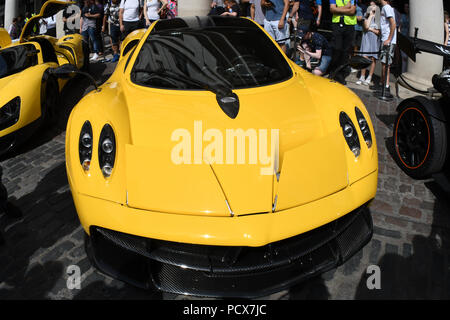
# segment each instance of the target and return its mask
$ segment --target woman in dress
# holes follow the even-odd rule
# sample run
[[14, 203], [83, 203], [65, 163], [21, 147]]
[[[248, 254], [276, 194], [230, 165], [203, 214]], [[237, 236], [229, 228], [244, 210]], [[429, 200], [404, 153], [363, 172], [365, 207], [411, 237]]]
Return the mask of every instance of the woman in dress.
[[159, 19], [160, 19], [160, 13], [166, 8], [168, 4], [168, 0], [147, 0], [144, 2], [144, 6], [143, 10], [146, 23], [146, 27], [150, 26], [153, 22]]
[[366, 12], [363, 26], [363, 30], [364, 28], [360, 51], [363, 52], [372, 52], [367, 54], [360, 54], [363, 56], [371, 60], [372, 62], [369, 70], [369, 74], [366, 79], [366, 71], [364, 68], [361, 72], [361, 78], [356, 82], [359, 85], [363, 84], [366, 85], [370, 85], [374, 71], [375, 71], [376, 61], [378, 58], [378, 54], [373, 52], [378, 52], [380, 47], [379, 35], [380, 33], [380, 10], [375, 1], [371, 1], [369, 6]]

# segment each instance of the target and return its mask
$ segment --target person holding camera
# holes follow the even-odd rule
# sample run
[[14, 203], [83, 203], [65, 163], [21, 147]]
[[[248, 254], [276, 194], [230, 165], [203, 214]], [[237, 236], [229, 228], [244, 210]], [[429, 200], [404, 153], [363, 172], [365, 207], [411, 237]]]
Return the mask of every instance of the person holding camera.
[[[297, 49], [300, 53], [300, 61], [304, 61], [306, 65], [307, 69], [311, 70], [313, 74], [320, 76], [324, 75], [327, 71], [332, 59], [332, 51], [331, 47], [325, 37], [319, 33], [313, 32], [309, 26], [302, 25], [304, 26], [299, 26], [298, 30], [297, 37], [301, 39]], [[311, 63], [311, 59], [319, 61], [318, 67], [312, 68]]]
[[366, 79], [366, 69], [361, 70], [361, 74], [360, 79], [355, 83], [359, 85], [363, 84], [368, 86], [371, 85], [372, 77], [375, 70], [376, 62], [378, 58], [378, 54], [375, 52], [378, 52], [380, 45], [379, 37], [380, 33], [380, 10], [375, 1], [371, 1], [369, 6], [366, 12], [364, 17], [363, 30], [363, 34], [361, 44], [361, 52], [369, 52], [360, 54], [368, 59], [372, 61], [369, 71], [369, 74]]
[[261, 6], [265, 14], [264, 24], [264, 28], [269, 35], [279, 44], [285, 53], [287, 49], [286, 42], [289, 37], [289, 26], [286, 20], [286, 17], [289, 10], [289, 0], [261, 0]]

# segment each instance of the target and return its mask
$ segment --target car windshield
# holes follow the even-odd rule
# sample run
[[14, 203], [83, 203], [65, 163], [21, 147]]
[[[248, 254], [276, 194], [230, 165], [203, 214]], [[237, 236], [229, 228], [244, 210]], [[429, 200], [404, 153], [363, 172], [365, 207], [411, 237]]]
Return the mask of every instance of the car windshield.
[[222, 87], [233, 89], [249, 88], [277, 83], [292, 78], [292, 70], [276, 46], [259, 28], [254, 27], [250, 28], [222, 26], [212, 26], [199, 29], [187, 28], [160, 31], [150, 34], [143, 45], [131, 72], [131, 79], [134, 83], [145, 86], [158, 88], [187, 90], [194, 89], [208, 89]]
[[34, 46], [30, 44], [26, 45], [22, 45], [16, 46], [9, 48], [4, 49], [0, 51], [0, 79], [22, 71], [27, 68], [28, 68], [37, 64], [37, 59], [36, 50]]

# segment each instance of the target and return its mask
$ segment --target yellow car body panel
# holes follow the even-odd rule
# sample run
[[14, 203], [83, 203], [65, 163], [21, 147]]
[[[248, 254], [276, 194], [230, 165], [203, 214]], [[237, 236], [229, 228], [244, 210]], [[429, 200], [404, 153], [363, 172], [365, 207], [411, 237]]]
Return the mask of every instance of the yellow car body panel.
[[89, 226], [100, 226], [107, 229], [114, 230], [147, 238], [194, 244], [231, 246], [243, 246], [258, 247], [303, 233], [335, 220], [372, 199], [375, 195], [377, 182], [377, 170], [371, 174], [341, 191], [317, 201], [271, 214], [265, 214], [229, 217], [219, 217], [172, 214], [137, 209], [118, 203], [84, 195], [74, 191], [78, 186], [74, 185], [72, 178], [68, 175], [74, 201], [80, 221], [86, 233], [90, 233]]
[[[71, 4], [73, 2], [55, 1], [51, 0], [46, 2], [42, 8], [40, 15], [35, 16], [27, 22], [23, 30], [20, 41], [12, 42], [8, 34], [0, 30], [0, 53], [4, 50], [21, 46], [34, 46], [37, 57], [37, 63], [13, 74], [0, 78], [0, 108], [16, 97], [20, 97], [20, 115], [18, 121], [13, 125], [0, 130], [0, 139], [7, 137], [11, 137], [11, 141], [15, 141], [16, 136], [12, 137], [15, 132], [25, 140], [27, 136], [18, 130], [22, 130], [28, 134], [34, 130], [34, 126], [30, 131], [27, 126], [32, 125], [42, 118], [42, 109], [46, 78], [49, 70], [54, 69], [62, 65], [70, 63], [80, 68], [84, 67], [85, 61], [82, 38], [79, 34], [68, 35], [58, 39], [45, 35], [31, 35], [23, 36], [27, 28], [30, 29], [30, 20], [37, 22], [40, 18], [49, 14], [48, 10], [56, 10]], [[59, 86], [60, 93], [68, 81], [65, 79], [57, 79]], [[49, 50], [53, 50], [56, 58], [52, 59]], [[0, 152], [6, 152], [6, 149]]]
[[[73, 110], [68, 123], [66, 138], [66, 165], [69, 182], [77, 211], [84, 230], [89, 234], [91, 225], [153, 239], [198, 244], [240, 246], [260, 246], [309, 231], [336, 219], [365, 204], [375, 197], [378, 171], [376, 141], [369, 115], [362, 102], [352, 91], [333, 81], [312, 75], [289, 61], [293, 77], [280, 83], [254, 88], [233, 90], [240, 100], [240, 113], [236, 119], [220, 118], [215, 95], [207, 91], [168, 90], [138, 86], [130, 80], [130, 71], [136, 61], [137, 53], [129, 52], [119, 60], [111, 78], [100, 87], [100, 92], [90, 92]], [[172, 138], [173, 131], [182, 127], [195, 136], [194, 121], [202, 121], [203, 129], [216, 128], [225, 136], [227, 129], [279, 129], [279, 167], [281, 174], [279, 180], [274, 172], [266, 177], [258, 175], [261, 165], [228, 165], [203, 163], [189, 170], [176, 169], [170, 158], [170, 151], [176, 143]], [[361, 154], [357, 159], [347, 145], [339, 123], [339, 115], [343, 110], [356, 125], [355, 107], [359, 108], [367, 119], [372, 135], [373, 145], [368, 149], [358, 128], [358, 136], [361, 143]], [[114, 128], [117, 150], [113, 172], [109, 178], [104, 178], [99, 167], [98, 154], [98, 138], [104, 124], [109, 124]], [[78, 148], [81, 128], [86, 121], [91, 122], [93, 134], [93, 148], [90, 171], [85, 172], [80, 164]], [[137, 33], [133, 39], [144, 38], [156, 27], [154, 23], [145, 34]], [[140, 52], [144, 40], [136, 45], [134, 52]], [[273, 107], [274, 96], [282, 107]], [[220, 183], [215, 185], [209, 168]], [[283, 177], [284, 170], [293, 175], [289, 178]]]
[[6, 46], [10, 45], [12, 41], [9, 34], [6, 29], [2, 28], [0, 28], [0, 48], [6, 47]]

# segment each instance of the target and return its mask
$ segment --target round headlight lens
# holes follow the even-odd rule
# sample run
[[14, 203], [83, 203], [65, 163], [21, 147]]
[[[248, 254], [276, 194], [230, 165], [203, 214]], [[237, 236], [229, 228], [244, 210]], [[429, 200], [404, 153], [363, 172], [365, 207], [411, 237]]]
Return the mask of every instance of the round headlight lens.
[[345, 124], [344, 127], [344, 134], [346, 138], [348, 138], [352, 137], [353, 133], [353, 129], [351, 125], [347, 124]]
[[104, 152], [109, 154], [113, 152], [114, 148], [112, 141], [108, 138], [107, 138], [103, 141], [102, 146], [102, 148]]
[[360, 148], [355, 146], [355, 148], [354, 146], [351, 150], [355, 157], [359, 157], [360, 153]]
[[362, 131], [366, 130], [367, 128], [367, 122], [364, 118], [360, 118], [358, 121], [360, 127]]
[[92, 138], [90, 134], [88, 133], [84, 133], [82, 137], [82, 145], [86, 148], [90, 148], [92, 145]]
[[92, 127], [89, 121], [86, 121], [83, 125], [80, 133], [79, 142], [79, 153], [80, 163], [84, 171], [88, 171], [90, 169], [90, 165], [92, 157], [92, 145], [93, 140]]
[[105, 124], [102, 130], [100, 135], [98, 151], [99, 161], [99, 165], [103, 175], [106, 178], [110, 177], [114, 168], [116, 152], [116, 141], [114, 132], [112, 128], [109, 124]]
[[107, 163], [102, 167], [102, 172], [105, 177], [107, 177], [111, 176], [111, 175], [113, 168], [112, 166]]
[[372, 148], [372, 137], [370, 129], [367, 121], [360, 109], [357, 107], [355, 107], [355, 112], [361, 132], [368, 148]]
[[356, 158], [359, 157], [361, 150], [360, 145], [359, 138], [354, 125], [352, 121], [348, 115], [344, 112], [341, 112], [339, 116], [339, 120], [343, 133], [345, 139], [349, 148], [352, 152]]

